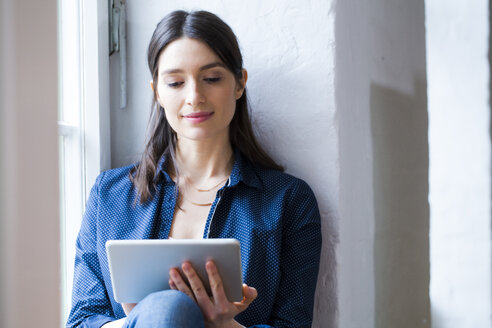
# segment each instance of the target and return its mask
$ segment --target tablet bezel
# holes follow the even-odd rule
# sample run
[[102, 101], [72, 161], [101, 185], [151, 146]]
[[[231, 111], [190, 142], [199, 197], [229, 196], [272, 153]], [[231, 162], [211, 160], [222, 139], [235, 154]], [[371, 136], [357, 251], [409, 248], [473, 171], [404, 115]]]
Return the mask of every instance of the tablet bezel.
[[137, 303], [152, 292], [169, 289], [169, 269], [174, 268], [180, 268], [182, 261], [190, 261], [200, 277], [207, 291], [211, 296], [208, 278], [205, 269], [205, 262], [209, 259], [213, 259], [217, 266], [222, 278], [226, 295], [230, 301], [241, 301], [243, 297], [242, 292], [242, 276], [240, 250], [240, 242], [235, 239], [175, 239], [153, 240], [107, 240], [106, 249], [111, 277], [114, 299], [120, 303]]

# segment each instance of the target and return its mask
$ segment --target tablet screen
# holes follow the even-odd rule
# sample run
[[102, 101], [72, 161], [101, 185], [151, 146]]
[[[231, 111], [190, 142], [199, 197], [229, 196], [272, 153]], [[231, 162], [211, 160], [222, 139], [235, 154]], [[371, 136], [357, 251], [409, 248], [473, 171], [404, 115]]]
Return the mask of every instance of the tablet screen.
[[183, 261], [190, 261], [204, 284], [207, 291], [211, 296], [209, 283], [205, 268], [205, 264], [208, 259], [213, 259], [222, 278], [225, 292], [230, 301], [242, 301], [242, 279], [239, 241], [235, 239], [169, 239], [167, 240], [111, 240], [106, 242], [106, 248], [111, 276], [114, 298], [118, 303], [137, 303], [150, 293], [162, 290], [169, 289], [169, 269], [174, 268], [180, 268]]

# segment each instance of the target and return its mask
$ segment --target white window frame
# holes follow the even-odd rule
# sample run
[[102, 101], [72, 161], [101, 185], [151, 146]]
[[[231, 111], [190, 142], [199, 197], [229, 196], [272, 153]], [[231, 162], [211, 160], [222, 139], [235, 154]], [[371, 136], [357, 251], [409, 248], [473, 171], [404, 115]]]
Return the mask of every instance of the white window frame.
[[62, 283], [62, 325], [64, 325], [70, 312], [75, 250], [75, 244], [88, 195], [99, 173], [110, 168], [110, 114], [108, 28], [108, 11], [107, 2], [94, 0], [59, 0], [59, 33], [60, 103], [60, 120], [58, 125], [60, 139], [61, 229]]
[[110, 121], [110, 89], [109, 66], [109, 44], [108, 5], [106, 1], [88, 0], [80, 0], [82, 4], [82, 34], [81, 38], [83, 59], [83, 97], [85, 141], [84, 151], [85, 155], [85, 179], [86, 193], [88, 194], [99, 173], [110, 168], [111, 164]]

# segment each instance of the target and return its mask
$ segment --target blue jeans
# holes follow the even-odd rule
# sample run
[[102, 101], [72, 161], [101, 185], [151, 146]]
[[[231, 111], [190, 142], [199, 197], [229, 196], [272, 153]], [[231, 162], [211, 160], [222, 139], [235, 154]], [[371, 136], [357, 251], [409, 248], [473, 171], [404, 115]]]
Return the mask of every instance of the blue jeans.
[[172, 328], [176, 327], [185, 328], [189, 327], [200, 328], [204, 328], [204, 320], [200, 309], [196, 303], [189, 297], [185, 294], [181, 292], [173, 290], [166, 290], [153, 293], [149, 295], [137, 304], [128, 316], [122, 328], [137, 328], [141, 327], [150, 328]]

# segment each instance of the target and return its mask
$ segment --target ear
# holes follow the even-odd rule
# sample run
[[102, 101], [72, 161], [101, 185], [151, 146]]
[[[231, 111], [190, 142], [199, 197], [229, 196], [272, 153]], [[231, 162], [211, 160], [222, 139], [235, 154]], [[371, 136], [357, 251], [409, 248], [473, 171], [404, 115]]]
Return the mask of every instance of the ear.
[[236, 100], [238, 100], [243, 95], [246, 85], [248, 77], [248, 74], [246, 69], [242, 69], [242, 77], [237, 83], [235, 94], [236, 96]]
[[153, 92], [155, 92], [154, 87], [154, 85], [153, 80], [150, 80], [150, 86]]

